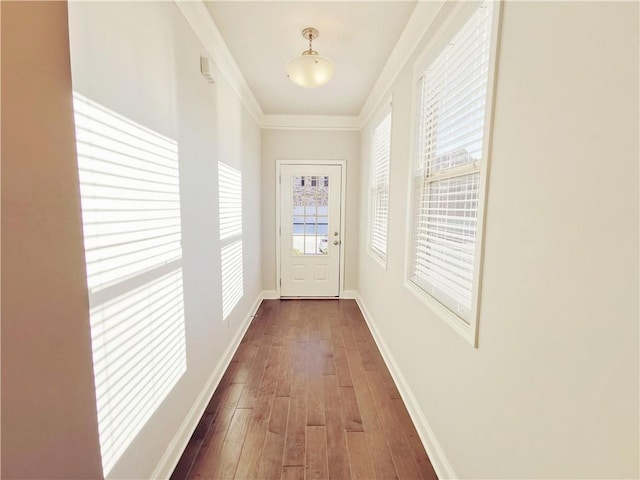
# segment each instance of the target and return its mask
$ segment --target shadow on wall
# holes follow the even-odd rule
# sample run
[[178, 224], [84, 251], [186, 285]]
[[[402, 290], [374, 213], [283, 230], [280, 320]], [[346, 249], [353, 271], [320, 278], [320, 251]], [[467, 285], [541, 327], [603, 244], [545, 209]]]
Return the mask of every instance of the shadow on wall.
[[152, 415], [186, 371], [185, 325], [183, 291], [178, 146], [175, 141], [147, 129], [75, 92], [74, 106], [84, 237], [97, 408], [103, 469], [105, 477]]
[[220, 235], [221, 247], [222, 305], [222, 316], [224, 321], [243, 296], [243, 255], [242, 224], [242, 175], [240, 171], [229, 166], [222, 162], [218, 162]]
[[219, 213], [222, 303], [222, 319], [226, 320], [241, 300], [245, 290], [244, 282], [243, 219], [242, 176], [243, 168], [242, 105], [230, 95], [218, 95], [218, 109], [217, 113], [220, 139], [225, 139], [218, 143], [219, 162], [218, 160]]

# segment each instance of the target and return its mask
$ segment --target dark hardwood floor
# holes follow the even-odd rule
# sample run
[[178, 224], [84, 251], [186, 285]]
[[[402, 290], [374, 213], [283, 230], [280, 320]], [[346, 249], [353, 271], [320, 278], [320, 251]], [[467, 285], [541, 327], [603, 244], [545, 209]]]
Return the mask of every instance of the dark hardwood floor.
[[190, 479], [432, 479], [437, 478], [404, 405], [356, 303], [351, 300], [265, 300], [249, 328], [171, 478], [175, 480]]

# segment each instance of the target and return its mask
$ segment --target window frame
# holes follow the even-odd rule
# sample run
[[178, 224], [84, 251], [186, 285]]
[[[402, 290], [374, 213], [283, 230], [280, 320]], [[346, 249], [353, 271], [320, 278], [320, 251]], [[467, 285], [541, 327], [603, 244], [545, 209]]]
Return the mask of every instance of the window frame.
[[[386, 272], [388, 251], [390, 199], [390, 191], [392, 143], [393, 115], [393, 97], [387, 98], [371, 123], [369, 134], [369, 154], [368, 195], [368, 202], [367, 251], [368, 253]], [[386, 185], [389, 198], [389, 205], [387, 206], [386, 247], [384, 254], [373, 248], [372, 241], [376, 199], [378, 186], [376, 182], [376, 164], [374, 156], [375, 131], [387, 117], [389, 116], [390, 125], [389, 132], [389, 171]]]
[[407, 209], [404, 282], [406, 288], [431, 310], [436, 315], [474, 347], [478, 348], [478, 331], [482, 289], [482, 276], [484, 256], [484, 243], [486, 232], [486, 211], [488, 184], [491, 159], [494, 110], [499, 41], [501, 29], [502, 1], [489, 1], [493, 3], [492, 31], [490, 40], [487, 85], [485, 114], [483, 134], [482, 161], [480, 165], [477, 224], [472, 289], [471, 309], [468, 324], [459, 316], [433, 296], [420, 287], [411, 279], [415, 217], [414, 192], [415, 172], [418, 137], [417, 127], [420, 96], [420, 87], [421, 79], [431, 64], [440, 54], [451, 40], [485, 1], [457, 3], [447, 17], [424, 48], [423, 52], [414, 63], [412, 81], [411, 142], [410, 157], [411, 161], [408, 177]]

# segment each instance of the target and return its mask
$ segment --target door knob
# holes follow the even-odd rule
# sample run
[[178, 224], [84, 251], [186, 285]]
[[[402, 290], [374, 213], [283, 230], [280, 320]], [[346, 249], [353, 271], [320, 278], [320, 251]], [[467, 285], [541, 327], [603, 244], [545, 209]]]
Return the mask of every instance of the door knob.
[[338, 240], [334, 240], [333, 244], [336, 245], [340, 244], [339, 243], [339, 241]]
[[334, 236], [338, 236], [339, 234], [336, 230], [334, 233]]

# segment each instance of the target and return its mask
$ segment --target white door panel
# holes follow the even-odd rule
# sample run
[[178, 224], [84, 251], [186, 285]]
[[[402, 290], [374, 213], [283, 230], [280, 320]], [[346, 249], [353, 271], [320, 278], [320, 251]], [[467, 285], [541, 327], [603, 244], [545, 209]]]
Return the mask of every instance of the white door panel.
[[313, 297], [339, 296], [341, 232], [341, 186], [342, 173], [340, 165], [282, 165], [280, 171], [280, 222], [281, 296], [290, 297], [306, 296]]

